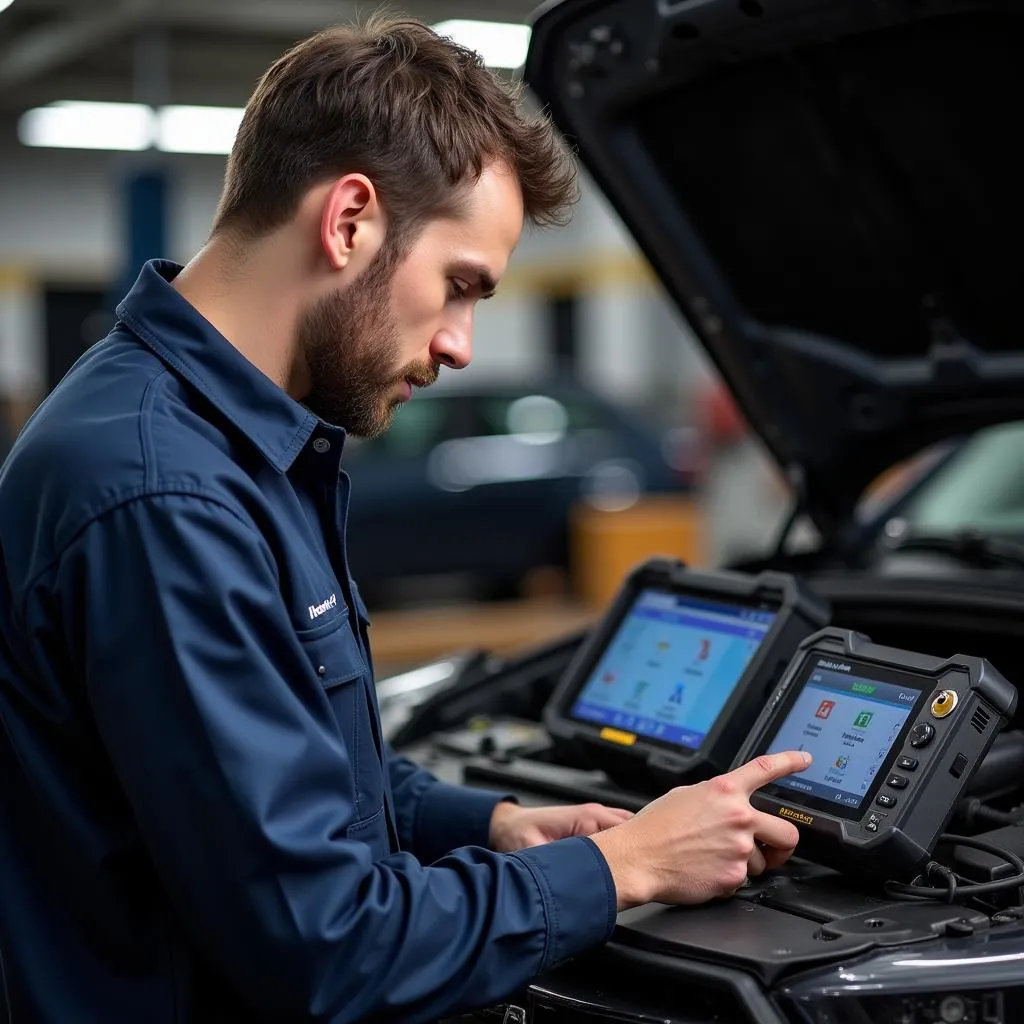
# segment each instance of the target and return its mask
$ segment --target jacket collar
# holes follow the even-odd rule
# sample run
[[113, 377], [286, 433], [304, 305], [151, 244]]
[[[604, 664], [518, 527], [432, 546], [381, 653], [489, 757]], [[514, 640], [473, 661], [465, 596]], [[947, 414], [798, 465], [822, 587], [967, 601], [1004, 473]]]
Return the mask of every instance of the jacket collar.
[[326, 425], [290, 396], [249, 361], [170, 285], [183, 266], [167, 260], [147, 261], [130, 291], [117, 308], [117, 317], [171, 369], [199, 390], [245, 435], [279, 473], [288, 471], [316, 428], [344, 442], [344, 430]]

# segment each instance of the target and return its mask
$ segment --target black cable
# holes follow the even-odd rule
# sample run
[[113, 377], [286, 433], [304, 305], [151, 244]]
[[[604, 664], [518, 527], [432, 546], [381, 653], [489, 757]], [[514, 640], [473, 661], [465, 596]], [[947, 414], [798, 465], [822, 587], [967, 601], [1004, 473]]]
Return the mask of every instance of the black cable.
[[1003, 826], [1013, 825], [1017, 823], [1017, 817], [1010, 813], [997, 810], [981, 804], [973, 813], [976, 820], [981, 822]]
[[972, 797], [961, 802], [957, 809], [959, 814], [964, 818], [964, 823], [970, 828], [980, 822], [1000, 826], [1017, 825], [1021, 817], [1020, 811], [1014, 812], [1005, 812], [988, 807], [979, 797]]
[[[1024, 861], [1016, 854], [979, 839], [943, 833], [940, 840], [953, 845], [964, 846], [979, 850], [1001, 859], [1014, 868], [1017, 874], [1008, 878], [982, 883], [966, 882], [950, 868], [935, 861], [929, 861], [922, 873], [909, 884], [890, 881], [885, 883], [886, 895], [894, 899], [908, 899], [912, 901], [939, 900], [951, 904], [960, 898], [972, 898], [987, 894], [1024, 887]], [[937, 876], [944, 884], [942, 888], [922, 883]]]

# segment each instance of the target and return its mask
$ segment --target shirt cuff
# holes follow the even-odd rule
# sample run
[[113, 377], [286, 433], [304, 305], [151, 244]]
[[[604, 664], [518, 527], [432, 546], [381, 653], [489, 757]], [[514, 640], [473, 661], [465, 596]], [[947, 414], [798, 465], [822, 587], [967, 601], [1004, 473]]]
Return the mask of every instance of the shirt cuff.
[[548, 970], [557, 964], [605, 942], [612, 936], [617, 917], [617, 892], [609, 867], [597, 846], [589, 837], [574, 837], [527, 849], [514, 854], [530, 868], [540, 890], [547, 922], [547, 939], [542, 970]]
[[489, 847], [491, 817], [497, 804], [504, 801], [516, 802], [514, 797], [487, 790], [456, 786], [441, 782], [435, 782], [425, 790], [420, 799], [416, 823], [416, 854], [421, 863], [430, 864], [456, 849], [465, 846]]

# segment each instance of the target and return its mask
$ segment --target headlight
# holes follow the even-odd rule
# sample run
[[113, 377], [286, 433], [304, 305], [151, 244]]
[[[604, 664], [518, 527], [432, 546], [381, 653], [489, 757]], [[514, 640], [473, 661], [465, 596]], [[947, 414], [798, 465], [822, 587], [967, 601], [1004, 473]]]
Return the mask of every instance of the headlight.
[[976, 937], [931, 943], [919, 951], [911, 947], [883, 953], [851, 965], [843, 965], [803, 976], [789, 983], [781, 992], [791, 1016], [802, 1024], [1017, 1024], [1024, 1021], [1024, 931], [1017, 928]]

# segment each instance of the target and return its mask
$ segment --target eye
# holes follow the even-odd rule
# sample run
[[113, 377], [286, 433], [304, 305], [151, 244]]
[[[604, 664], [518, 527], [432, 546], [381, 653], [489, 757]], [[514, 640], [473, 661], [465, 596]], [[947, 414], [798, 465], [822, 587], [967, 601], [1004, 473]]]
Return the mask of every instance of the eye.
[[466, 298], [470, 286], [462, 280], [452, 278], [449, 283], [448, 297], [449, 301], [459, 301]]

